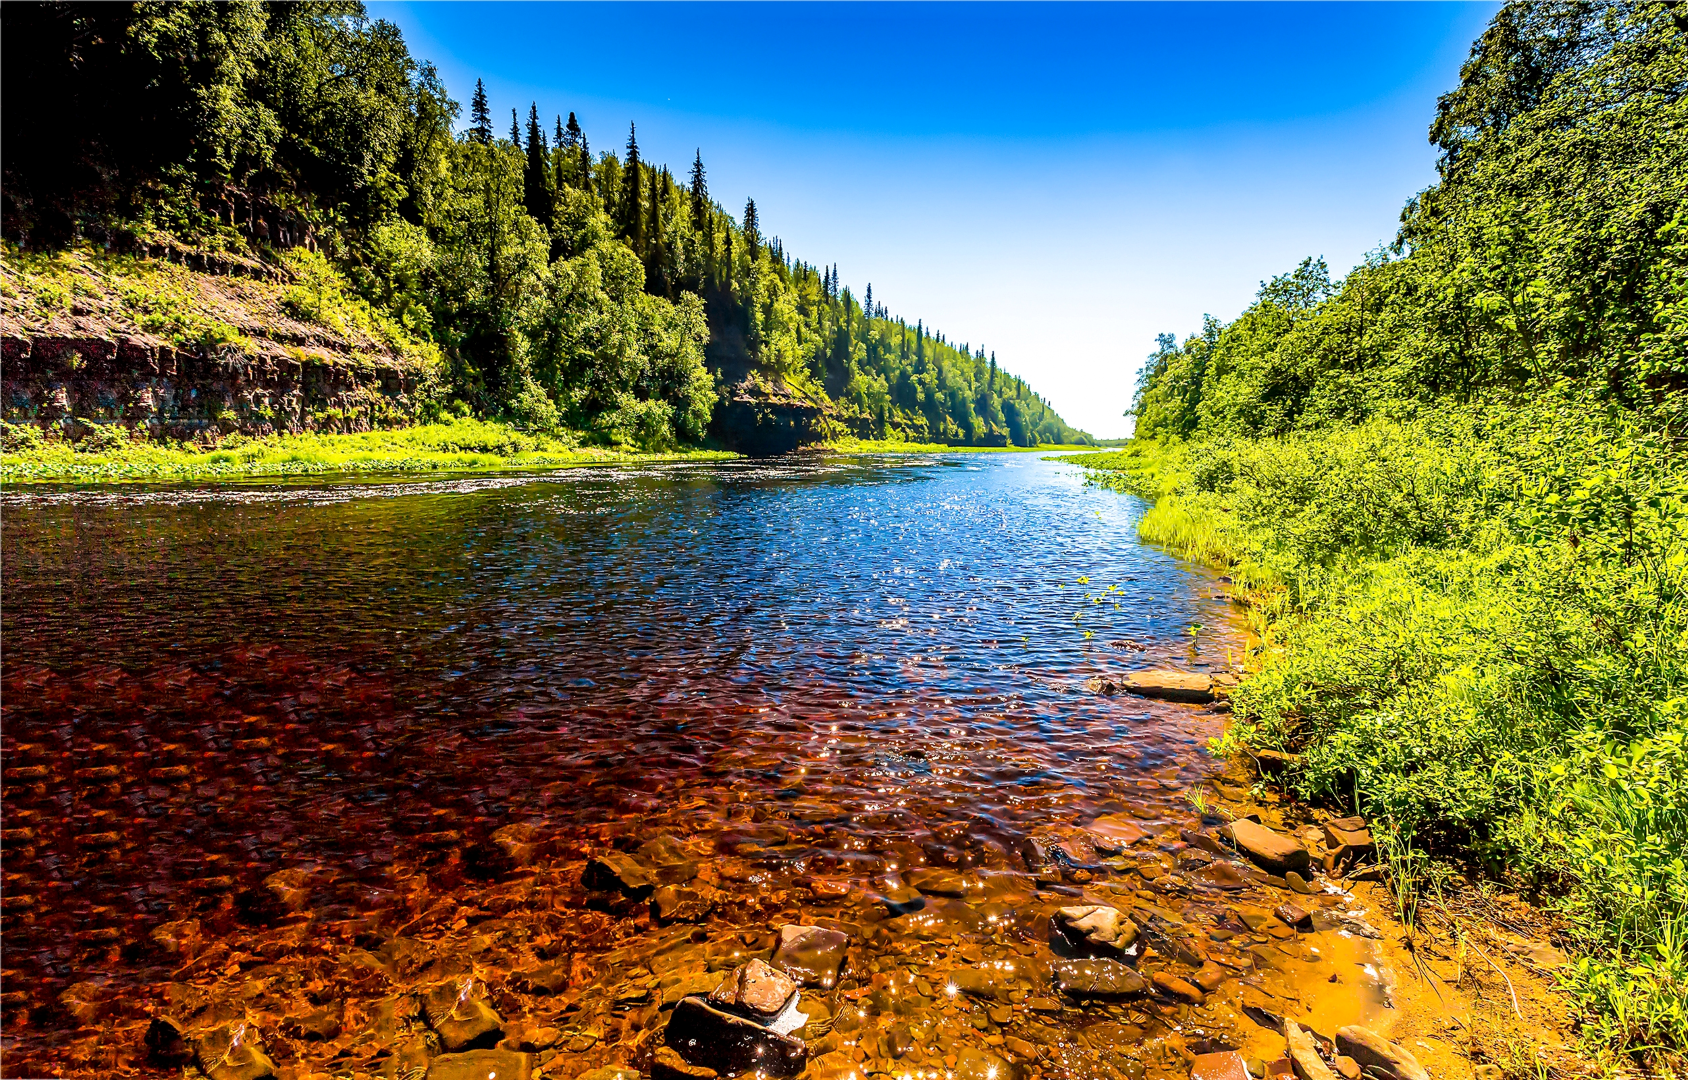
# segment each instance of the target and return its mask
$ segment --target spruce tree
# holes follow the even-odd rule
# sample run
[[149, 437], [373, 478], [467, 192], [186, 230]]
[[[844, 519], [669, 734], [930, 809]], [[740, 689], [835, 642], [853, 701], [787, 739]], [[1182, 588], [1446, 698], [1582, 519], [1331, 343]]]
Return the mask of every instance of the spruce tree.
[[704, 166], [701, 161], [701, 149], [697, 148], [690, 180], [690, 208], [694, 227], [702, 227], [705, 209], [709, 203]]
[[873, 296], [871, 283], [868, 283], [864, 296], [863, 309], [865, 318], [873, 318]]
[[473, 122], [470, 131], [471, 138], [482, 145], [490, 145], [493, 136], [490, 119], [490, 112], [483, 82], [479, 79], [473, 96], [471, 109]]
[[512, 108], [511, 142], [516, 149], [522, 149], [522, 142], [518, 118], [517, 110]]
[[758, 256], [760, 240], [755, 203], [753, 199], [748, 199], [744, 213], [742, 229], [745, 241], [748, 259], [754, 262]]
[[630, 241], [635, 251], [641, 255], [645, 254], [645, 235], [641, 175], [641, 166], [636, 139], [636, 126], [631, 124], [618, 203], [622, 236]]
[[530, 216], [549, 230], [553, 223], [554, 192], [551, 173], [547, 166], [549, 153], [539, 121], [536, 103], [531, 105], [527, 131], [526, 164], [524, 176], [524, 204]]
[[559, 146], [570, 151], [582, 148], [585, 144], [583, 132], [578, 122], [575, 114], [571, 111], [567, 126], [559, 140]]
[[[579, 163], [578, 180], [579, 190], [590, 195], [594, 190], [591, 175], [592, 164], [588, 141], [581, 131], [579, 137]], [[574, 117], [571, 112], [571, 122]]]
[[647, 217], [650, 245], [650, 263], [660, 276], [661, 270], [664, 240], [661, 211], [662, 196], [667, 178], [665, 170], [660, 176], [658, 170], [650, 169], [649, 200]]
[[553, 144], [554, 148], [560, 151], [565, 147], [565, 137], [560, 116], [560, 114], [556, 114], [554, 125]]

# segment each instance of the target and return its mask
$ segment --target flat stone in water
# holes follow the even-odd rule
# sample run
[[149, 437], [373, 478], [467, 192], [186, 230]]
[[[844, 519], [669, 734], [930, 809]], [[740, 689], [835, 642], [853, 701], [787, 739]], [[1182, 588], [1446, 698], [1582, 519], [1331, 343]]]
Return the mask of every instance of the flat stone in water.
[[1151, 978], [1154, 986], [1166, 994], [1192, 1004], [1199, 1004], [1204, 998], [1203, 990], [1184, 979], [1167, 972], [1155, 972]]
[[592, 858], [583, 872], [582, 881], [587, 888], [602, 891], [618, 891], [626, 895], [641, 899], [649, 896], [655, 886], [650, 868], [631, 856], [619, 853], [608, 853]]
[[1169, 670], [1130, 672], [1121, 681], [1121, 688], [1136, 695], [1189, 703], [1207, 703], [1214, 699], [1215, 680], [1210, 675]]
[[220, 1026], [202, 1036], [195, 1047], [195, 1059], [200, 1071], [213, 1080], [273, 1080], [278, 1075], [275, 1062], [268, 1057], [261, 1045], [255, 1032], [243, 1021]]
[[1283, 1035], [1287, 1044], [1286, 1053], [1290, 1060], [1295, 1076], [1302, 1080], [1335, 1080], [1334, 1075], [1319, 1054], [1313, 1037], [1292, 1020], [1286, 1018], [1283, 1022]]
[[491, 1049], [503, 1036], [503, 1021], [485, 1000], [464, 994], [461, 985], [448, 981], [434, 986], [424, 996], [423, 1009], [429, 1026], [439, 1035], [442, 1047], [449, 1053], [473, 1049]]
[[881, 883], [880, 899], [891, 915], [898, 916], [920, 911], [925, 907], [926, 901], [920, 892], [897, 880], [889, 880]]
[[532, 1080], [534, 1056], [526, 1053], [497, 1049], [480, 1049], [465, 1052], [443, 1054], [432, 1059], [426, 1073], [427, 1080], [487, 1080], [490, 1076], [500, 1080]]
[[1310, 854], [1300, 843], [1246, 819], [1239, 819], [1225, 827], [1236, 846], [1254, 862], [1270, 873], [1281, 874], [1290, 870], [1305, 872], [1310, 865]]
[[773, 966], [783, 971], [800, 986], [824, 989], [830, 989], [836, 984], [846, 957], [850, 937], [842, 932], [817, 926], [789, 924], [781, 928], [772, 961]]
[[689, 1063], [701, 1065], [721, 1073], [759, 1072], [769, 1077], [790, 1078], [802, 1072], [807, 1059], [807, 1046], [799, 1039], [775, 1033], [757, 1023], [714, 1008], [703, 997], [684, 998], [676, 1007], [665, 1032], [664, 1041]]
[[1338, 1052], [1353, 1059], [1367, 1072], [1399, 1080], [1429, 1080], [1428, 1073], [1411, 1053], [1401, 1046], [1386, 1039], [1369, 1029], [1355, 1025], [1337, 1029], [1335, 1040]]
[[1117, 908], [1099, 905], [1083, 905], [1059, 908], [1054, 920], [1057, 929], [1076, 947], [1100, 951], [1103, 955], [1120, 956], [1135, 943], [1139, 932], [1136, 924]]
[[658, 1049], [653, 1058], [651, 1069], [651, 1080], [712, 1080], [720, 1075], [715, 1070], [701, 1065], [694, 1065], [686, 1061], [672, 1047], [664, 1046]]
[[1020, 966], [1010, 961], [998, 961], [970, 967], [957, 968], [950, 973], [947, 986], [971, 997], [994, 1002], [1007, 1002], [1012, 991], [1023, 988], [1021, 981], [1022, 973]]
[[1190, 1080], [1250, 1080], [1249, 1074], [1245, 1060], [1235, 1051], [1223, 1051], [1197, 1055], [1191, 1065]]
[[1054, 962], [1054, 978], [1057, 988], [1068, 996], [1081, 999], [1120, 999], [1138, 996], [1146, 992], [1147, 984], [1141, 975], [1123, 961], [1104, 959], [1058, 960]]

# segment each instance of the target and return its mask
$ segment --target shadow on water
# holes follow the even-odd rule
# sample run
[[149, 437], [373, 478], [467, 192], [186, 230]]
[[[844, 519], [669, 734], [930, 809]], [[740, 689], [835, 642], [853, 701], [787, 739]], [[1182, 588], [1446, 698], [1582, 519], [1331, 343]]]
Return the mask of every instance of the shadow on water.
[[[1087, 694], [1084, 679], [1139, 666], [1224, 667], [1241, 630], [1213, 578], [1136, 542], [1137, 501], [1083, 487], [1077, 470], [1024, 456], [809, 459], [399, 482], [5, 493], [4, 566], [5, 1051], [8, 1074], [148, 1070], [141, 1036], [155, 1011], [195, 1024], [249, 1022], [283, 1065], [378, 1073], [400, 1049], [370, 1035], [393, 993], [467, 975], [483, 980], [511, 1023], [556, 1028], [543, 1053], [548, 1076], [613, 1061], [648, 1062], [679, 987], [770, 945], [769, 927], [818, 920], [852, 935], [849, 977], [822, 1009], [839, 1023], [812, 1048], [863, 1063], [975, 1058], [1055, 1076], [1140, 1075], [1167, 1054], [1155, 1038], [1206, 1024], [1219, 1044], [1246, 1040], [1241, 982], [1199, 1006], [1169, 1002], [1046, 1011], [1049, 911], [1088, 895], [1162, 905], [1180, 922], [1210, 924], [1233, 981], [1258, 967], [1247, 948], [1284, 943], [1236, 921], [1243, 893], [1183, 880], [1178, 830], [1198, 822], [1188, 792], [1236, 783], [1202, 749], [1224, 718], [1201, 708]], [[587, 859], [669, 835], [698, 866], [671, 915], [580, 881]], [[979, 1007], [932, 987], [951, 966], [1020, 961], [1026, 976]], [[933, 886], [920, 913], [895, 916], [882, 897], [923, 870], [963, 874], [966, 887]], [[1302, 944], [1272, 961], [1323, 978], [1334, 958]], [[1065, 846], [1065, 877], [1027, 862], [1031, 839]], [[1095, 848], [1096, 819], [1130, 821], [1136, 843]], [[299, 1026], [325, 1008], [338, 1016], [332, 1035]], [[927, 1033], [898, 1055], [899, 1024]], [[1261, 982], [1253, 1008], [1284, 1004]]]

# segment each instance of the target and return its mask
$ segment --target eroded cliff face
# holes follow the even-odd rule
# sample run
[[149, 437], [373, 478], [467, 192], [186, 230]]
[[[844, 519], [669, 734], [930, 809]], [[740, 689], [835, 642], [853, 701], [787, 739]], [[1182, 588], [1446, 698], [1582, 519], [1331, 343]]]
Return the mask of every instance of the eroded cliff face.
[[832, 415], [833, 410], [798, 395], [782, 384], [771, 386], [760, 380], [747, 380], [728, 387], [714, 410], [709, 432], [727, 448], [752, 456], [767, 456], [788, 453], [807, 445], [821, 443], [842, 429]]
[[316, 356], [296, 357], [277, 351], [253, 355], [228, 346], [186, 350], [131, 335], [72, 337], [6, 335], [0, 342], [0, 415], [11, 424], [31, 424], [76, 441], [98, 426], [114, 425], [158, 439], [186, 440], [231, 433], [258, 435], [312, 431], [363, 431], [412, 422], [420, 405], [416, 376], [398, 368], [337, 363]]
[[0, 414], [8, 423], [33, 425], [76, 441], [105, 426], [155, 438], [204, 441], [222, 435], [362, 431], [414, 421], [428, 393], [438, 360], [376, 326], [357, 303], [296, 279], [286, 268], [228, 256], [165, 252], [168, 257], [112, 255], [89, 249], [35, 255], [7, 248], [0, 262], [0, 360]]

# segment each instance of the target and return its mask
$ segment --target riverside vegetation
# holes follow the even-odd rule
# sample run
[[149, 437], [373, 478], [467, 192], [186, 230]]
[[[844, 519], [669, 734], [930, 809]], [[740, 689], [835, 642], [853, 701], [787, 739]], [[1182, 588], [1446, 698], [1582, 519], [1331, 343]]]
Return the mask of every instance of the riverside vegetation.
[[[416, 382], [407, 414], [317, 418], [301, 425], [334, 432], [469, 416], [513, 425], [540, 438], [655, 451], [726, 441], [752, 450], [841, 437], [988, 446], [1087, 443], [1021, 380], [1000, 369], [993, 354], [892, 314], [868, 287], [858, 298], [833, 268], [797, 260], [762, 229], [753, 199], [736, 219], [711, 198], [700, 153], [682, 178], [643, 159], [631, 128], [622, 154], [593, 152], [574, 114], [545, 121], [536, 102], [502, 135], [478, 83], [466, 129], [432, 66], [411, 56], [397, 29], [351, 3], [32, 5], [5, 12], [5, 82], [9, 98], [36, 103], [4, 114], [7, 337], [133, 332], [165, 345], [238, 361], [268, 329], [283, 325], [282, 354], [314, 336], [332, 338], [353, 365], [378, 356]], [[40, 473], [51, 459], [10, 428], [28, 420], [55, 429], [9, 396], [7, 450]], [[246, 327], [204, 298], [229, 293], [234, 273], [258, 312]], [[134, 417], [77, 415], [71, 438], [101, 423], [134, 430]], [[769, 442], [770, 415], [792, 430]], [[259, 418], [248, 436], [286, 428]]]
[[1286, 781], [1299, 795], [1364, 812], [1389, 842], [1397, 891], [1432, 896], [1462, 876], [1522, 885], [1560, 911], [1581, 955], [1565, 973], [1592, 1042], [1678, 1068], [1688, 1041], [1688, 469], [1684, 396], [1688, 379], [1688, 18], [1665, 4], [1540, 4], [1505, 6], [1475, 45], [1457, 88], [1442, 98], [1430, 136], [1441, 152], [1439, 181], [1407, 205], [1396, 242], [1336, 282], [1315, 259], [1264, 285], [1255, 303], [1228, 325], [1212, 319], [1183, 342], [1164, 335], [1136, 393], [1137, 439], [1119, 452], [1083, 458], [1098, 481], [1154, 500], [1140, 534], [1230, 572], [1255, 603], [1265, 642], [1239, 692], [1224, 749], [1289, 752]]

